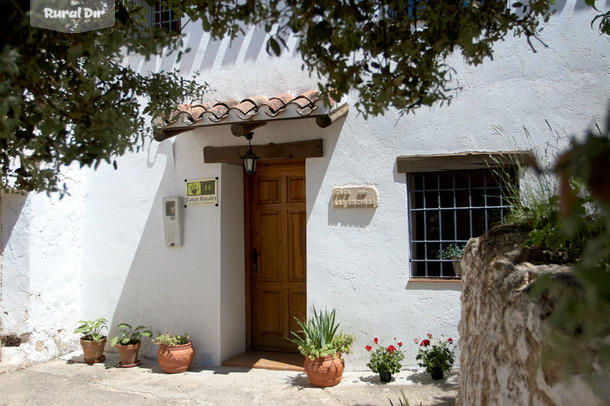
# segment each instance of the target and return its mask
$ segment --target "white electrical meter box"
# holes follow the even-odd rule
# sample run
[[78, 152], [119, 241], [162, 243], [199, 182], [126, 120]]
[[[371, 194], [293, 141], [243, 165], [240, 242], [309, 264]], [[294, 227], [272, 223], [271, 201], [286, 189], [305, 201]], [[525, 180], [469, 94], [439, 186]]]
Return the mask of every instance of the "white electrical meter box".
[[164, 237], [166, 246], [169, 247], [178, 246], [182, 246], [182, 228], [183, 198], [181, 197], [177, 196], [175, 197], [164, 197], [163, 202]]

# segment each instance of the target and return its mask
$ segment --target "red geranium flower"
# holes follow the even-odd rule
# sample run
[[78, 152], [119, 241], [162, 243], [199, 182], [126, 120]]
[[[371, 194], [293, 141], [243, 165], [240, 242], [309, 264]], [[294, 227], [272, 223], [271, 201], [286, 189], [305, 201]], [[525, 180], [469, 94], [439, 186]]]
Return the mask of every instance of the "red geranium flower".
[[432, 334], [431, 333], [427, 333], [428, 338], [431, 339], [432, 338]]
[[402, 347], [403, 343], [402, 342], [398, 342], [397, 345], [400, 347]]
[[374, 339], [374, 343], [377, 344], [378, 344], [378, 339], [376, 336]]
[[448, 340], [446, 340], [450, 343], [454, 343], [453, 342], [452, 338], [448, 338]]
[[392, 353], [396, 351], [396, 347], [392, 346], [394, 345], [389, 345], [386, 350], [387, 352]]
[[430, 345], [430, 340], [426, 339], [424, 341], [423, 339], [420, 345], [420, 346], [424, 346], [425, 347]]
[[368, 345], [366, 345], [365, 348], [367, 351], [371, 351], [372, 347]]

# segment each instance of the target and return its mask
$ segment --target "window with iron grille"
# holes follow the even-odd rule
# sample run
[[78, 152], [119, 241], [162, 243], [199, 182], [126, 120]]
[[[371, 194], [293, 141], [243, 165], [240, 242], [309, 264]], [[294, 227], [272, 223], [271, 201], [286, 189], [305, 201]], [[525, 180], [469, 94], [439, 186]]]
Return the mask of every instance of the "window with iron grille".
[[174, 12], [170, 10], [164, 0], [157, 0], [151, 8], [150, 21], [150, 25], [157, 26], [167, 31], [171, 32], [180, 33], [181, 31], [181, 23], [180, 19], [176, 16]]
[[[460, 256], [456, 256], [452, 251], [456, 248], [462, 249], [470, 238], [482, 235], [484, 231], [502, 222], [510, 208], [506, 196], [508, 186], [504, 177], [500, 177], [491, 169], [479, 169], [475, 170], [460, 170], [436, 172], [408, 173], [410, 242], [412, 278], [431, 278], [452, 279], [461, 278]], [[506, 169], [511, 174], [508, 178], [511, 183], [517, 183], [516, 170]]]

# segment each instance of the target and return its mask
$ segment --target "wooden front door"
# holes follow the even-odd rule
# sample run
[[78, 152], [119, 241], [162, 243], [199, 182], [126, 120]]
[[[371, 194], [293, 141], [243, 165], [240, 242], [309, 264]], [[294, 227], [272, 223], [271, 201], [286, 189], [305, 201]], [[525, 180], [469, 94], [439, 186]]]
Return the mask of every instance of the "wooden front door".
[[267, 162], [260, 162], [255, 173], [246, 177], [246, 200], [249, 223], [247, 240], [250, 288], [251, 350], [296, 351], [296, 346], [285, 338], [299, 329], [293, 317], [303, 319], [306, 315], [306, 199], [304, 160], [292, 160], [279, 163]]

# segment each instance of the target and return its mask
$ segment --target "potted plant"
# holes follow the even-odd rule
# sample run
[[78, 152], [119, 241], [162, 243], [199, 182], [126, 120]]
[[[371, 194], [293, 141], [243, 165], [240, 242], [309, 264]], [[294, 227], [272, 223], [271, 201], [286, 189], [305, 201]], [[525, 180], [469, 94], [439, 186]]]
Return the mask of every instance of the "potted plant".
[[439, 259], [447, 259], [452, 261], [453, 268], [456, 276], [462, 276], [461, 262], [466, 244], [450, 244], [447, 248], [442, 248], [438, 255]]
[[152, 332], [141, 325], [133, 329], [132, 326], [126, 323], [121, 323], [116, 327], [123, 330], [117, 331], [117, 335], [111, 341], [111, 346], [116, 346], [116, 348], [121, 360], [119, 364], [122, 367], [132, 367], [140, 365], [140, 361], [138, 358], [139, 351], [141, 344], [141, 336], [152, 337]]
[[83, 349], [85, 362], [90, 364], [95, 363], [102, 362], [106, 359], [103, 354], [106, 341], [106, 336], [102, 335], [102, 330], [108, 326], [106, 326], [107, 320], [104, 318], [99, 318], [95, 320], [82, 320], [78, 322], [79, 325], [74, 332], [76, 334], [81, 334], [80, 342]]
[[396, 346], [392, 344], [386, 347], [380, 345], [377, 337], [375, 337], [373, 341], [377, 348], [372, 352], [373, 347], [369, 345], [364, 346], [367, 351], [371, 352], [370, 361], [367, 365], [372, 371], [379, 374], [381, 383], [390, 382], [392, 378], [392, 374], [398, 374], [400, 371], [402, 366], [400, 362], [404, 359], [404, 355], [400, 349], [403, 345], [402, 342], [397, 342]]
[[432, 379], [439, 380], [443, 378], [443, 373], [449, 371], [453, 365], [454, 361], [454, 344], [452, 339], [442, 340], [437, 344], [432, 344], [432, 334], [428, 333], [427, 336], [429, 338], [423, 340], [415, 339], [415, 343], [419, 345], [418, 354], [415, 359], [419, 360], [418, 365], [426, 368], [426, 372], [431, 374]]
[[344, 362], [343, 355], [349, 352], [353, 341], [353, 337], [342, 332], [337, 332], [339, 325], [335, 321], [336, 310], [319, 312], [314, 308], [312, 318], [302, 321], [295, 318], [302, 330], [295, 332], [291, 332], [294, 338], [287, 338], [297, 345], [299, 350], [305, 357], [304, 369], [310, 381], [314, 386], [325, 387], [337, 385], [341, 381], [344, 368]]
[[193, 348], [188, 334], [178, 335], [164, 333], [152, 341], [159, 346], [157, 357], [163, 371], [167, 373], [176, 373], [188, 371], [192, 364], [194, 358], [195, 352]]

